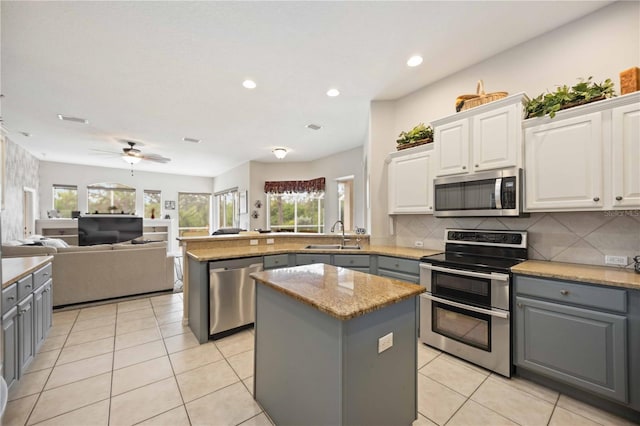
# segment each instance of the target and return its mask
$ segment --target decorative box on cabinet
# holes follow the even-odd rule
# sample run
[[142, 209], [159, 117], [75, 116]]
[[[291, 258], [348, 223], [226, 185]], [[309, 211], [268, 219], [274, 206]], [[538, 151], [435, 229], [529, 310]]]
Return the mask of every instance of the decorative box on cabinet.
[[433, 143], [422, 146], [398, 152], [389, 154], [388, 179], [388, 214], [433, 214], [432, 165]]
[[625, 290], [585, 284], [515, 275], [515, 366], [535, 372], [580, 389], [623, 403], [629, 402], [627, 359], [627, 295]]
[[579, 211], [640, 208], [640, 153], [640, 92], [581, 106], [558, 112], [555, 118], [544, 117], [527, 120], [522, 124], [525, 130], [525, 211]]
[[522, 133], [523, 105], [528, 99], [524, 93], [520, 93], [466, 111], [437, 120], [432, 122], [434, 129], [434, 138], [436, 146], [434, 167], [436, 176], [471, 173], [481, 171], [512, 167], [522, 167]]

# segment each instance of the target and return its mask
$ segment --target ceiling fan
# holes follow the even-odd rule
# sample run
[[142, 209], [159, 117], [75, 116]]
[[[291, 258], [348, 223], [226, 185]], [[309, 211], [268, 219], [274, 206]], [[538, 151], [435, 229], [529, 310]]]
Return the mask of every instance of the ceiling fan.
[[168, 163], [171, 159], [160, 155], [151, 153], [143, 154], [141, 150], [135, 147], [138, 146], [142, 145], [136, 142], [126, 140], [122, 142], [124, 142], [129, 146], [122, 148], [122, 153], [112, 152], [113, 151], [92, 150], [99, 153], [105, 153], [119, 156], [127, 163], [131, 165], [136, 164], [142, 160], [146, 160], [159, 163]]

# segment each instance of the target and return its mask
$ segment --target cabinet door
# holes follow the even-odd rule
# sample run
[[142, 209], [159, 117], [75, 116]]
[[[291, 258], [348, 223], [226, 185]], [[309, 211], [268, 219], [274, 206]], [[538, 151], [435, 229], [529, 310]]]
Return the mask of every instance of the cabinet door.
[[396, 157], [391, 160], [388, 171], [388, 210], [389, 214], [415, 213], [433, 213], [433, 197], [432, 182], [430, 174], [430, 161], [431, 157], [430, 153], [423, 152], [400, 157]]
[[477, 171], [509, 167], [517, 166], [517, 154], [521, 140], [520, 120], [521, 114], [519, 110], [521, 104], [503, 107], [474, 116], [472, 128], [473, 136], [473, 171]]
[[44, 295], [45, 286], [41, 287], [33, 293], [33, 305], [34, 321], [33, 325], [34, 341], [34, 349], [36, 353], [44, 341], [45, 331], [44, 327], [45, 323], [44, 299], [43, 295]]
[[640, 208], [640, 108], [638, 104], [633, 104], [615, 108], [612, 111], [612, 194], [613, 198], [612, 202], [613, 208]]
[[516, 300], [516, 365], [545, 375], [583, 389], [622, 402], [628, 402], [627, 381], [627, 355], [626, 318], [622, 316], [526, 298], [518, 296]]
[[598, 210], [604, 207], [603, 186], [601, 113], [597, 112], [578, 117], [555, 121], [525, 129], [525, 162], [526, 210], [550, 211], [561, 210]]
[[52, 325], [53, 294], [53, 283], [51, 279], [45, 284], [43, 296], [44, 323], [43, 328], [44, 334], [45, 339]]
[[2, 321], [3, 341], [4, 345], [3, 350], [3, 373], [7, 386], [11, 386], [18, 378], [19, 366], [18, 361], [19, 357], [18, 350], [18, 327], [17, 322], [18, 308], [15, 307], [2, 317]]
[[31, 295], [18, 304], [18, 337], [19, 371], [19, 377], [21, 376], [33, 359], [35, 353], [34, 346], [34, 316], [33, 295]]
[[469, 172], [468, 167], [470, 146], [469, 123], [469, 119], [463, 119], [440, 126], [437, 126], [434, 130], [434, 140], [436, 144], [436, 149], [435, 154], [437, 159], [436, 164], [436, 176], [440, 176], [465, 173]]

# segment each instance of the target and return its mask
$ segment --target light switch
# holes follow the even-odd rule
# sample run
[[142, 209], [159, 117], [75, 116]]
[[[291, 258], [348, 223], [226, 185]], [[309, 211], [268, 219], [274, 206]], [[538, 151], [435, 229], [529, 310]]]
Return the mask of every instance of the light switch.
[[378, 353], [381, 353], [386, 350], [392, 347], [393, 345], [393, 332], [379, 338], [378, 341]]

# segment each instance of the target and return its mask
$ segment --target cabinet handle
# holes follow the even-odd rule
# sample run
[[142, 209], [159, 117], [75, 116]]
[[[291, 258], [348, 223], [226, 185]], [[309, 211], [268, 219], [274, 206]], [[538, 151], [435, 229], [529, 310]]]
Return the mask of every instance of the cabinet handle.
[[395, 268], [399, 268], [399, 264], [396, 263], [395, 266]]
[[274, 263], [277, 264], [280, 262], [276, 260]]
[[620, 201], [624, 198], [621, 196], [616, 196], [616, 198], [614, 198], [618, 201]]
[[8, 300], [11, 301], [9, 300], [13, 300], [16, 298], [12, 296], [10, 296], [6, 299]]
[[600, 201], [600, 198], [599, 197], [595, 197], [594, 196], [593, 201], [596, 202]]
[[479, 164], [475, 164], [476, 169], [478, 166], [479, 168]]
[[26, 285], [25, 288], [31, 288], [31, 285]]
[[462, 166], [462, 170], [466, 170], [466, 166]]
[[520, 308], [524, 307], [523, 306], [522, 303], [517, 303], [517, 307]]
[[354, 262], [354, 260], [350, 260], [350, 264], [353, 264]]
[[18, 312], [20, 315], [25, 313], [29, 311], [25, 309], [23, 310], [21, 310]]
[[565, 296], [569, 294], [569, 291], [567, 290], [561, 290], [560, 293]]
[[432, 206], [429, 206], [428, 209], [431, 210], [432, 210]]

